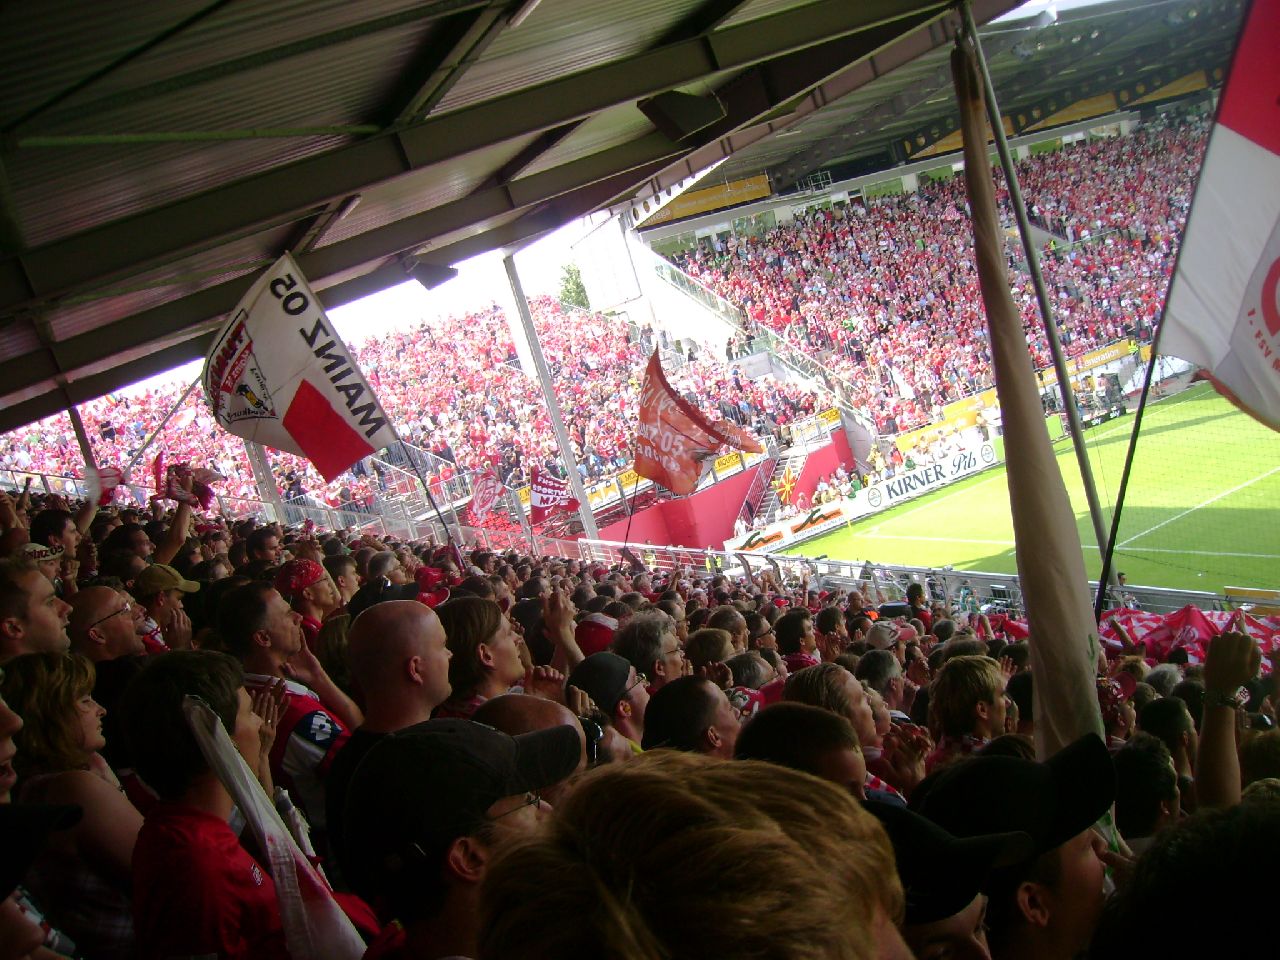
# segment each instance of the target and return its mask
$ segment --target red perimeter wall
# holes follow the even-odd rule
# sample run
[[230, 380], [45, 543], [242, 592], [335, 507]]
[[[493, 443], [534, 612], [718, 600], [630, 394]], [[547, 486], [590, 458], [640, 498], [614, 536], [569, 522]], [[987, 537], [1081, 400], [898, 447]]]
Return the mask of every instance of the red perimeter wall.
[[[771, 469], [772, 461], [764, 462], [687, 498], [667, 501], [642, 510], [632, 517], [629, 536], [627, 532], [628, 519], [623, 519], [600, 529], [600, 539], [641, 545], [650, 540], [654, 545], [664, 545], [721, 549], [724, 541], [733, 536], [733, 527], [748, 491], [757, 473], [763, 469]], [[816, 486], [816, 474], [812, 486]]]
[[830, 476], [840, 464], [850, 471], [855, 461], [847, 437], [842, 429], [835, 429], [831, 435], [832, 443], [810, 454], [802, 468], [794, 489], [795, 495], [804, 494], [806, 504], [811, 504], [813, 494], [819, 481], [823, 478]]

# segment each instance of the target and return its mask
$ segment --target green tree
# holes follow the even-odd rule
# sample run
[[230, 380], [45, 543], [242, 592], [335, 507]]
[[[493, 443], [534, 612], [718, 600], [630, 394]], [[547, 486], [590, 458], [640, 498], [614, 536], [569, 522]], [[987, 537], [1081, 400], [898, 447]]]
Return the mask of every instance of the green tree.
[[590, 306], [585, 286], [582, 280], [580, 270], [576, 264], [570, 263], [563, 266], [559, 299], [565, 304], [590, 310]]

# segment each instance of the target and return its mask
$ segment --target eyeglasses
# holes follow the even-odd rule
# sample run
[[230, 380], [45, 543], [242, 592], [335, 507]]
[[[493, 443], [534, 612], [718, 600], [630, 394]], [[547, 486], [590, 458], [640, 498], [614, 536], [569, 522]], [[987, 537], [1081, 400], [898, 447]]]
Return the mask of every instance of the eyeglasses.
[[104, 617], [88, 625], [87, 630], [91, 630], [98, 625], [112, 618], [121, 614], [130, 612], [133, 606], [127, 601], [123, 607]]
[[669, 650], [660, 650], [661, 656], [665, 657], [677, 654], [683, 658], [685, 655], [685, 650], [683, 646], [678, 643], [675, 647]]
[[518, 812], [529, 806], [538, 806], [541, 802], [541, 795], [536, 791], [530, 791], [525, 793], [522, 802], [512, 809], [495, 816], [486, 816], [485, 819], [490, 822], [494, 822]]
[[624, 689], [623, 694], [623, 698], [638, 686], [645, 684], [648, 682], [646, 674], [637, 671], [636, 676], [636, 681]]

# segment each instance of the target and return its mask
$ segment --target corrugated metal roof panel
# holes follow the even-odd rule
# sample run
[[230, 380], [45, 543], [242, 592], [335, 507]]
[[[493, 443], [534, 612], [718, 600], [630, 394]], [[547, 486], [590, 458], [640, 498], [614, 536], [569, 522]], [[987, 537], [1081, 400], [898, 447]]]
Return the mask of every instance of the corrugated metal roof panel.
[[[819, 0], [750, 0], [724, 21], [721, 27], [744, 23], [767, 16], [811, 5]], [[903, 3], [904, 8], [909, 8], [917, 5], [912, 3]]]
[[[201, 11], [215, 6], [207, 0], [169, 0], [161, 5], [147, 0], [88, 5], [81, 0], [42, 0], [38, 3], [6, 4], [0, 36], [0, 61], [7, 65], [0, 87], [6, 118], [25, 112], [156, 38]], [[70, 106], [243, 57], [255, 55], [304, 40], [353, 28], [386, 17], [413, 17], [419, 24], [431, 16], [472, 3], [476, 0], [447, 0], [426, 4], [418, 0], [303, 0], [241, 0], [224, 6], [113, 71], [67, 101]], [[32, 43], [38, 44], [42, 56], [31, 57]]]
[[436, 112], [442, 113], [493, 98], [519, 88], [539, 84], [645, 50], [654, 44], [672, 25], [700, 7], [703, 0], [627, 0], [625, 7], [626, 30], [617, 29], [622, 15], [616, 3], [597, 0], [558, 0], [541, 4], [518, 28], [504, 30], [441, 102]]
[[[27, 245], [38, 245], [94, 226], [247, 176], [269, 166], [321, 152], [344, 142], [347, 138], [319, 137], [302, 140], [244, 141], [188, 145], [156, 144], [33, 151], [19, 151], [6, 158], [6, 165]], [[91, 155], [93, 163], [85, 163], [85, 154]]]
[[249, 129], [368, 123], [399, 75], [411, 61], [422, 40], [421, 26], [360, 38], [339, 46], [292, 57], [285, 63], [270, 64], [212, 80], [181, 91], [145, 99], [130, 100], [86, 118], [60, 119], [56, 113], [31, 125], [30, 133], [51, 134], [135, 133]]
[[248, 277], [273, 262], [296, 232], [296, 226], [286, 226], [255, 234], [223, 245], [215, 250], [190, 256], [131, 278], [127, 283], [113, 288], [104, 288], [92, 299], [64, 302], [48, 317], [56, 340], [62, 341], [209, 287], [242, 277]]
[[550, 169], [561, 164], [635, 139], [653, 131], [653, 127], [649, 120], [631, 103], [598, 113], [582, 123], [565, 139], [542, 155], [524, 171], [523, 176]]
[[517, 154], [534, 136], [520, 140], [507, 142], [447, 163], [430, 166], [379, 185], [363, 193], [359, 204], [351, 214], [331, 227], [325, 234], [321, 246], [325, 246], [425, 211], [465, 196], [486, 179], [491, 171], [501, 166]]

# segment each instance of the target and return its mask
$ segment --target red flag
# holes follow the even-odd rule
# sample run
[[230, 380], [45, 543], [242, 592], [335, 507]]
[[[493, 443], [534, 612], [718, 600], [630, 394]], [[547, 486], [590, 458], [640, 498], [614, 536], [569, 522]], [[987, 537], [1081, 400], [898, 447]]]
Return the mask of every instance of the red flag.
[[700, 473], [701, 462], [718, 453], [722, 446], [755, 453], [764, 452], [752, 434], [727, 421], [711, 422], [688, 403], [667, 383], [656, 349], [648, 362], [641, 397], [636, 445], [635, 472], [664, 486], [680, 496], [695, 490]]
[[568, 482], [542, 472], [536, 463], [531, 468], [530, 503], [531, 508], [530, 519], [533, 524], [540, 524], [555, 510], [577, 510], [580, 504], [573, 496]]
[[1280, 81], [1280, 0], [1254, 0], [1242, 30], [1209, 144], [1168, 299], [1159, 342], [1162, 352], [1199, 364], [1223, 394], [1271, 428], [1280, 430], [1280, 101], [1276, 96]]

